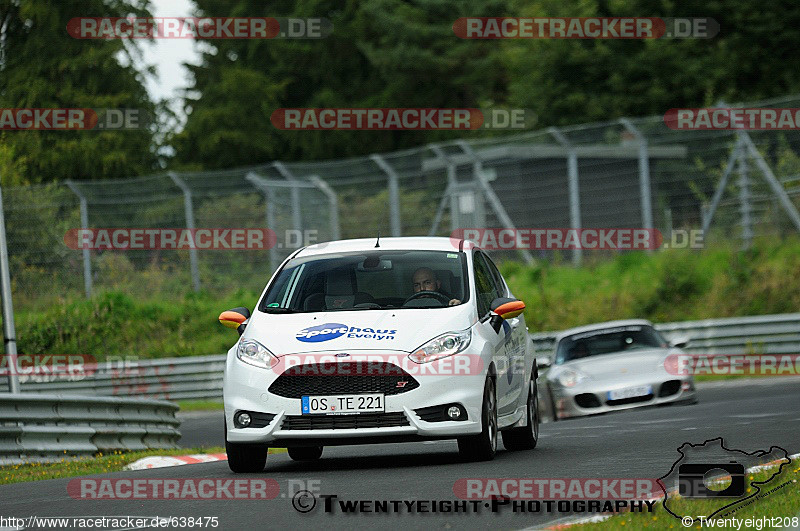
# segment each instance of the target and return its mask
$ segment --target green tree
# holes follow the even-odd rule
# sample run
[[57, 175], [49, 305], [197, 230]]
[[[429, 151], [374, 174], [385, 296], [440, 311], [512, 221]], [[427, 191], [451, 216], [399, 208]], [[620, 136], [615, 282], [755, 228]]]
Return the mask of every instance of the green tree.
[[[81, 16], [149, 16], [149, 0], [0, 0], [0, 108], [136, 108], [154, 115], [155, 108], [145, 89], [142, 76], [133, 65], [141, 61], [137, 41], [76, 39], [68, 35], [66, 25], [71, 18]], [[152, 171], [158, 162], [151, 129], [132, 131], [6, 131], [0, 133], [0, 167], [4, 183], [46, 182], [55, 180], [123, 177]]]
[[504, 42], [504, 60], [509, 72], [510, 104], [534, 109], [538, 113], [540, 125], [558, 125], [611, 119], [616, 117], [662, 114], [670, 108], [710, 106], [722, 99], [731, 103], [779, 96], [800, 91], [800, 59], [794, 51], [800, 41], [800, 5], [790, 0], [778, 0], [766, 3], [756, 0], [724, 0], [675, 2], [671, 0], [582, 0], [566, 4], [557, 0], [513, 0], [513, 10], [519, 16], [584, 16], [712, 17], [720, 24], [720, 33], [712, 39], [583, 40], [517, 40]]
[[197, 0], [200, 15], [326, 17], [333, 23], [334, 32], [321, 40], [210, 40], [200, 66], [191, 68], [195, 82], [186, 99], [188, 119], [185, 129], [174, 139], [178, 164], [217, 167], [280, 160], [339, 158], [420, 145], [425, 142], [465, 134], [430, 131], [282, 131], [271, 126], [270, 117], [274, 109], [300, 107], [480, 107], [504, 100], [505, 78], [495, 42], [467, 41], [455, 37], [451, 26], [459, 16], [479, 16], [502, 10], [506, 0], [472, 1], [440, 0], [352, 0], [345, 2], [330, 0], [302, 0], [295, 2], [274, 2], [268, 6], [256, 0], [239, 0], [233, 4], [218, 0]]

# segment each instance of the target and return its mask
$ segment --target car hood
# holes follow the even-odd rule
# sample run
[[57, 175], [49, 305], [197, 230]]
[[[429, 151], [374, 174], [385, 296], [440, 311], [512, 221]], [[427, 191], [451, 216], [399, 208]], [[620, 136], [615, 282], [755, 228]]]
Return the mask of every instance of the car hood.
[[630, 376], [652, 374], [658, 371], [664, 371], [663, 363], [670, 350], [665, 348], [653, 348], [592, 356], [584, 359], [575, 360], [565, 363], [560, 367], [576, 369], [595, 380], [602, 380], [608, 378], [618, 379], [624, 376]]
[[428, 341], [444, 333], [469, 328], [475, 321], [467, 305], [449, 308], [341, 311], [292, 314], [268, 314], [256, 311], [248, 322], [243, 338], [256, 339], [278, 357], [288, 354], [340, 350], [389, 350], [411, 352]]

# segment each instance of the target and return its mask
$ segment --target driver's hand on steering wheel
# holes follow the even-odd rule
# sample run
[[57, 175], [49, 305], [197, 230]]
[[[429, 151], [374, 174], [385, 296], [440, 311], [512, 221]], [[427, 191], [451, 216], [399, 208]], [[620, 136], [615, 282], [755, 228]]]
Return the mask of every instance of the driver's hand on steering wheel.
[[448, 304], [448, 306], [454, 306], [462, 303], [461, 302], [459, 299], [451, 299]]

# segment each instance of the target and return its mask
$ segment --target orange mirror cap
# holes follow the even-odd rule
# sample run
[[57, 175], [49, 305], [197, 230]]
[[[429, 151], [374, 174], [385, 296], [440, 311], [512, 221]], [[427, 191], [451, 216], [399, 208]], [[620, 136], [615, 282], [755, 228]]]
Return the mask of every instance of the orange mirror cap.
[[518, 316], [523, 312], [525, 308], [525, 304], [521, 301], [517, 300], [503, 304], [497, 307], [494, 312], [501, 317], [506, 320], [511, 319]]
[[232, 329], [237, 329], [247, 318], [243, 315], [233, 311], [225, 311], [220, 314], [219, 319], [220, 323], [225, 326]]

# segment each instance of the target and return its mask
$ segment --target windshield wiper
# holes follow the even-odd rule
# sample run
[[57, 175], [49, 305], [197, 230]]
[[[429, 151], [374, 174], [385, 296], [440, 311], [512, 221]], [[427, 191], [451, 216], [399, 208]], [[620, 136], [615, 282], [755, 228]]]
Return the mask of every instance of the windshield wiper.
[[267, 306], [261, 310], [266, 313], [282, 314], [295, 313], [301, 313], [301, 311], [296, 309], [289, 308], [277, 307]]

